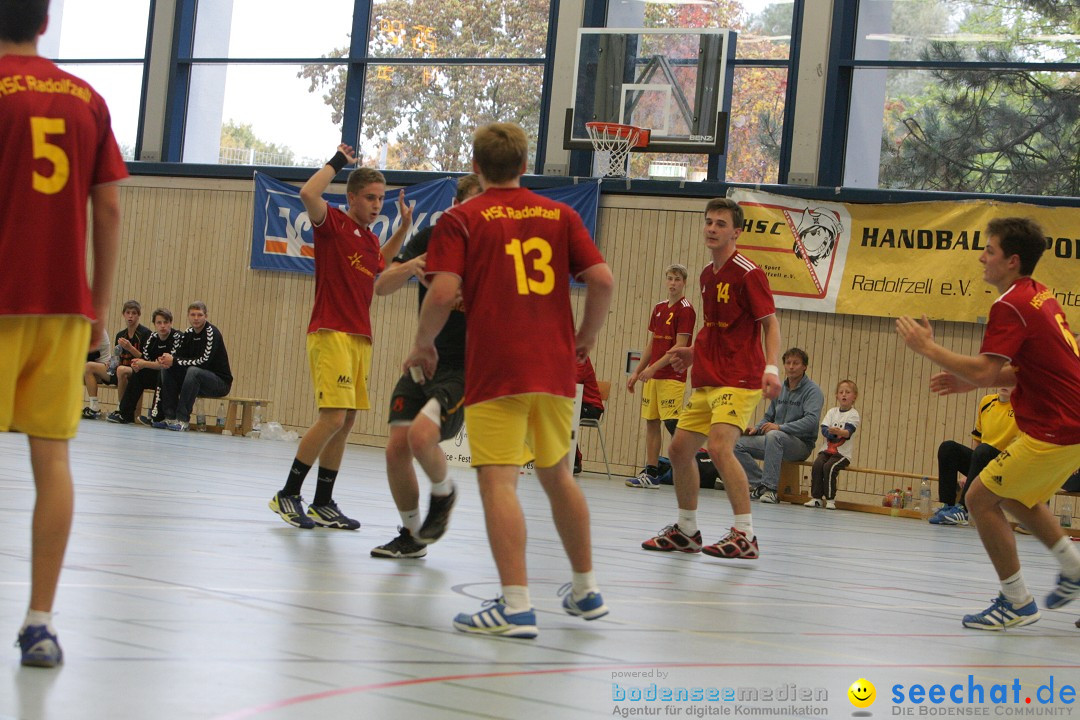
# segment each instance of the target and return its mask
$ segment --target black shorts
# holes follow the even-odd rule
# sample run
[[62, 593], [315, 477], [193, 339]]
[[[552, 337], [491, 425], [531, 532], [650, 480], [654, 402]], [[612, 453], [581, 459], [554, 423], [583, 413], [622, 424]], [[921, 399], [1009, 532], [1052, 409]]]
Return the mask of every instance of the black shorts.
[[421, 385], [413, 381], [409, 373], [405, 373], [398, 381], [393, 391], [390, 405], [389, 422], [411, 422], [432, 397], [439, 403], [441, 410], [440, 439], [445, 440], [456, 436], [464, 423], [464, 369], [438, 367], [435, 376]]

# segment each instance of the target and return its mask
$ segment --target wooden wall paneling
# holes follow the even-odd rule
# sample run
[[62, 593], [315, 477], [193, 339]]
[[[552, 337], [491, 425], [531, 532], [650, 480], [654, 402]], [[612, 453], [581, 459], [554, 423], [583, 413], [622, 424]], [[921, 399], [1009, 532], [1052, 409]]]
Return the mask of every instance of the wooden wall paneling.
[[[264, 418], [303, 432], [317, 417], [306, 362], [305, 333], [315, 290], [311, 275], [249, 270], [252, 187], [249, 181], [206, 181], [172, 178], [133, 178], [121, 188], [124, 220], [116, 302], [108, 323], [111, 334], [117, 331], [122, 301], [132, 296], [143, 302], [146, 325], [155, 306], [171, 308], [178, 328], [186, 327], [186, 305], [193, 299], [204, 299], [227, 340], [238, 393], [268, 397], [273, 403]], [[926, 390], [932, 366], [906, 349], [896, 336], [893, 319], [821, 314], [780, 310], [783, 348], [800, 345], [811, 355], [810, 375], [822, 386], [826, 409], [834, 404], [834, 384], [843, 377], [852, 377], [861, 387], [858, 405], [864, 421], [856, 449], [857, 465], [935, 474], [937, 444], [947, 438], [966, 441], [973, 421], [977, 393], [938, 399]], [[649, 308], [665, 295], [662, 271], [672, 261], [688, 266], [687, 296], [700, 313], [698, 275], [709, 258], [701, 243], [701, 200], [672, 198], [659, 205], [655, 199], [602, 196], [598, 243], [617, 280], [612, 307], [592, 357], [599, 377], [612, 383], [604, 430], [613, 473], [636, 473], [644, 453], [644, 425], [639, 416], [640, 395], [625, 392], [625, 351], [644, 347]], [[372, 310], [375, 338], [370, 390], [373, 410], [360, 414], [351, 440], [376, 445], [385, 444], [388, 398], [416, 329], [416, 289], [411, 287], [390, 297], [375, 299]], [[981, 325], [938, 322], [934, 331], [944, 345], [964, 353], [977, 352], [982, 332]], [[875, 475], [852, 480], [844, 498], [872, 503], [897, 481]], [[586, 434], [583, 451], [591, 469], [603, 464], [595, 434]], [[580, 314], [584, 291], [572, 290], [574, 311]]]

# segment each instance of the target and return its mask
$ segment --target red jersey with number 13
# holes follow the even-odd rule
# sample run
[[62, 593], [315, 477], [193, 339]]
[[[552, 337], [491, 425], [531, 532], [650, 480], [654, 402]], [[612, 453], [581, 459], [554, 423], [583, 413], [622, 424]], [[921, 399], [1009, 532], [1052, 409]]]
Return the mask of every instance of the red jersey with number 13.
[[718, 270], [710, 261], [700, 275], [704, 324], [694, 343], [693, 364], [691, 369], [692, 387], [728, 387], [758, 390], [761, 386], [765, 363], [761, 334], [761, 321], [776, 312], [766, 274], [752, 262], [736, 251]]
[[570, 207], [522, 188], [493, 188], [465, 203], [450, 208], [435, 226], [427, 251], [427, 275], [447, 272], [461, 277], [467, 325], [466, 360], [466, 405], [505, 396], [527, 393], [543, 393], [574, 398], [576, 388], [575, 333], [569, 293], [569, 279], [604, 261], [577, 213]]
[[[651, 354], [649, 361], [650, 365], [658, 361], [669, 350], [675, 346], [679, 334], [692, 336], [696, 320], [696, 312], [688, 300], [683, 296], [673, 305], [669, 305], [667, 301], [662, 301], [655, 306], [650, 319], [649, 330], [652, 334]], [[655, 373], [654, 379], [670, 379], [686, 382], [686, 372], [677, 372], [672, 365], [668, 364]]]
[[1006, 357], [1016, 369], [1016, 388], [1010, 398], [1018, 427], [1033, 438], [1058, 445], [1080, 444], [1080, 358], [1076, 340], [1066, 321], [1063, 310], [1048, 288], [1029, 277], [1021, 277], [992, 304], [980, 353]]
[[121, 180], [129, 175], [111, 129], [110, 115], [104, 100], [84, 81], [62, 70], [50, 61], [36, 56], [8, 55], [0, 57], [0, 166], [4, 179], [0, 203], [0, 315], [81, 315], [94, 318], [86, 270], [87, 202], [91, 187]]

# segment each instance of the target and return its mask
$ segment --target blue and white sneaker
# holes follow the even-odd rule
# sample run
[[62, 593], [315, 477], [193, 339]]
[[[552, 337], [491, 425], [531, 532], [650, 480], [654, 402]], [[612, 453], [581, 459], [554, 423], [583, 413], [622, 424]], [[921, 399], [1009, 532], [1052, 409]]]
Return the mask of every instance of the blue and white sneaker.
[[16, 644], [21, 648], [21, 665], [26, 666], [52, 668], [62, 664], [63, 658], [63, 652], [59, 645], [57, 636], [51, 633], [45, 625], [31, 625], [22, 630], [19, 635]]
[[572, 584], [568, 583], [560, 588], [558, 594], [563, 597], [562, 607], [567, 614], [588, 620], [594, 620], [605, 616], [609, 612], [599, 592], [589, 592], [583, 597], [577, 600], [573, 599]]
[[1080, 578], [1073, 580], [1067, 578], [1063, 575], [1059, 575], [1057, 587], [1047, 595], [1045, 603], [1048, 609], [1055, 609], [1063, 606], [1080, 596]]
[[941, 512], [938, 516], [938, 524], [942, 525], [961, 526], [969, 526], [969, 518], [968, 513], [965, 507], [960, 505], [954, 505]]
[[656, 481], [656, 477], [649, 474], [646, 470], [642, 470], [636, 477], [628, 478], [623, 484], [628, 487], [640, 489], [659, 489], [660, 485]]
[[1014, 627], [1020, 627], [1031, 624], [1039, 620], [1041, 616], [1034, 599], [1019, 607], [1015, 606], [999, 594], [994, 600], [990, 607], [980, 613], [965, 615], [962, 621], [963, 626], [968, 628], [986, 630], [1003, 630]]
[[944, 513], [951, 510], [957, 506], [951, 505], [944, 505], [938, 509], [927, 521], [931, 524], [941, 524], [941, 518]]
[[535, 611], [531, 609], [527, 611], [507, 615], [503, 597], [483, 602], [481, 611], [471, 616], [461, 612], [453, 619], [453, 626], [458, 630], [466, 633], [530, 639], [536, 638], [538, 634]]

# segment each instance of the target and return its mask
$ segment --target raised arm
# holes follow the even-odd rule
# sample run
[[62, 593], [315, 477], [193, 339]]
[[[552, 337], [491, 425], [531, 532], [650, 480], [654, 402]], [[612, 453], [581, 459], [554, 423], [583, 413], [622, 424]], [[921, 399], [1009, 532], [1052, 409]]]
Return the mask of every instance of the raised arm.
[[322, 196], [333, 181], [339, 171], [346, 165], [355, 163], [356, 159], [352, 146], [340, 144], [333, 158], [313, 174], [300, 190], [300, 196], [312, 224], [318, 226], [325, 220], [327, 212], [327, 205]]
[[399, 191], [397, 202], [399, 217], [398, 227], [380, 250], [386, 264], [390, 264], [400, 251], [405, 237], [407, 236], [412, 225], [413, 208], [405, 202], [404, 189]]

